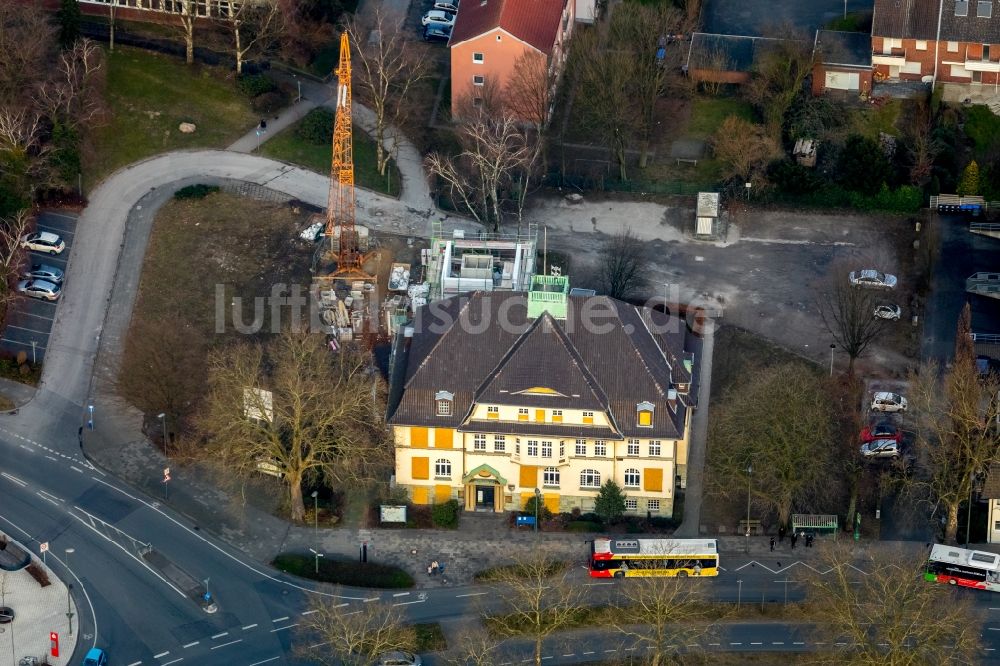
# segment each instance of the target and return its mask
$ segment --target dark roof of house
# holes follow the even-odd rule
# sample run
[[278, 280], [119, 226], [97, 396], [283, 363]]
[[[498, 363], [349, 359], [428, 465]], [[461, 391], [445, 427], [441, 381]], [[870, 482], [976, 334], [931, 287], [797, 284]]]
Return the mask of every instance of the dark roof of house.
[[985, 478], [982, 489], [979, 496], [984, 499], [1000, 499], [1000, 463], [992, 463]]
[[[872, 36], [883, 37], [934, 40], [938, 38], [938, 12], [941, 7], [940, 36], [941, 41], [951, 41], [995, 44], [1000, 42], [1000, 7], [992, 0], [943, 0], [943, 5], [937, 0], [875, 0]], [[990, 13], [988, 18], [980, 14], [980, 5], [985, 9], [989, 5]], [[956, 16], [956, 5], [964, 8], [964, 16]]]
[[[466, 423], [474, 403], [544, 407], [548, 409], [589, 409], [606, 412], [613, 423], [608, 435], [678, 438], [683, 435], [685, 410], [695, 404], [693, 368], [696, 353], [684, 348], [688, 330], [683, 320], [603, 296], [568, 297], [566, 320], [556, 320], [547, 312], [533, 321], [527, 318], [526, 294], [511, 292], [475, 292], [435, 302], [418, 309], [413, 324], [415, 332], [407, 352], [398, 355], [406, 365], [394, 381], [404, 383], [397, 405], [393, 405], [390, 424], [460, 428], [478, 432], [519, 432], [522, 426], [536, 433], [543, 424]], [[646, 401], [654, 404], [653, 428], [636, 426], [636, 404]], [[434, 399], [439, 390], [454, 394], [452, 416], [436, 416]], [[688, 391], [679, 391], [675, 412], [668, 407], [667, 392], [680, 386]], [[580, 428], [545, 423], [556, 432], [570, 436]], [[552, 389], [553, 393], [525, 392], [537, 387]], [[592, 325], [585, 325], [582, 314], [590, 312]]]
[[496, 28], [500, 28], [545, 53], [550, 53], [558, 35], [560, 19], [566, 6], [566, 0], [465, 0], [457, 16], [449, 45], [453, 46], [462, 42], [479, 36]]
[[819, 30], [816, 37], [815, 50], [816, 57], [824, 64], [856, 67], [863, 68], [870, 68], [872, 60], [871, 37], [868, 33]]

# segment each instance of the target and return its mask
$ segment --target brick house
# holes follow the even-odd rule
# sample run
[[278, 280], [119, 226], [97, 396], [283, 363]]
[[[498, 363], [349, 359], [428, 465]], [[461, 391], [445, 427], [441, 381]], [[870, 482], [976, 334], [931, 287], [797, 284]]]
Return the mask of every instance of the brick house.
[[872, 61], [876, 80], [922, 81], [930, 83], [987, 84], [997, 86], [1000, 69], [1000, 3], [995, 0], [875, 0], [872, 35]]
[[[459, 500], [466, 511], [496, 512], [521, 509], [537, 493], [552, 512], [592, 511], [601, 483], [612, 478], [626, 491], [628, 513], [672, 516], [676, 479], [685, 480], [691, 416], [695, 407], [700, 340], [689, 332], [683, 320], [601, 296], [570, 296], [566, 277], [534, 276], [529, 294], [509, 292], [476, 292], [439, 301], [418, 310], [408, 342], [396, 348], [388, 418], [395, 442], [395, 481], [417, 505]], [[585, 319], [586, 313], [599, 311], [599, 325]]]
[[[457, 16], [450, 41], [452, 116], [459, 117], [462, 104], [481, 105], [488, 93], [502, 100], [504, 88], [519, 57], [524, 54], [545, 60], [552, 81], [556, 80], [563, 70], [567, 56], [566, 49], [575, 21], [575, 0], [465, 0]], [[521, 118], [535, 122], [538, 118]]]
[[822, 30], [818, 30], [814, 41], [812, 80], [811, 87], [813, 95], [819, 95], [828, 90], [840, 90], [868, 94], [872, 89], [872, 41], [870, 35], [862, 33]]

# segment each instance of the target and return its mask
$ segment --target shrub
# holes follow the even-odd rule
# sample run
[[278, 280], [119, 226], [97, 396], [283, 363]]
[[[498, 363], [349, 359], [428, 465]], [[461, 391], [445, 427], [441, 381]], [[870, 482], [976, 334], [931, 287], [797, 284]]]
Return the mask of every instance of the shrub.
[[579, 520], [575, 520], [566, 524], [565, 530], [569, 532], [596, 532], [601, 531], [602, 526], [599, 522]]
[[413, 578], [406, 572], [396, 567], [373, 563], [363, 563], [350, 560], [341, 560], [329, 557], [319, 559], [319, 574], [316, 573], [314, 557], [310, 554], [286, 553], [277, 555], [272, 562], [272, 566], [286, 573], [318, 581], [351, 586], [387, 589], [397, 589], [414, 587]]
[[[535, 516], [536, 504], [536, 498], [533, 494], [525, 503], [523, 510], [521, 511], [521, 515], [533, 517]], [[538, 506], [538, 517], [539, 521], [546, 521], [551, 519], [553, 514], [545, 505], [543, 500]]]
[[253, 74], [249, 75], [242, 75], [237, 80], [237, 88], [240, 93], [251, 99], [278, 89], [277, 84], [270, 78], [262, 74]]
[[188, 199], [202, 199], [213, 193], [219, 192], [220, 188], [216, 186], [204, 184], [195, 184], [181, 188], [174, 194], [174, 198], [181, 200]]
[[45, 569], [38, 565], [36, 562], [32, 561], [25, 569], [38, 583], [41, 587], [45, 587], [51, 584], [51, 582]]
[[848, 189], [858, 191], [868, 195], [875, 195], [888, 180], [891, 174], [891, 165], [879, 143], [867, 137], [859, 135], [848, 136], [839, 158], [837, 168], [839, 182]]
[[287, 105], [289, 101], [289, 94], [281, 89], [276, 89], [257, 96], [251, 100], [251, 107], [256, 113], [265, 114], [270, 114], [279, 110]]
[[324, 108], [312, 109], [297, 125], [295, 132], [301, 139], [317, 145], [326, 145], [332, 143], [333, 129], [335, 118], [334, 113]]
[[776, 185], [781, 191], [796, 194], [801, 194], [813, 191], [822, 187], [822, 181], [811, 170], [796, 163], [786, 160], [776, 160], [768, 166], [768, 179]]
[[436, 527], [440, 527], [452, 529], [458, 526], [459, 508], [459, 504], [457, 500], [453, 499], [444, 503], [432, 505], [431, 518], [433, 523]]
[[406, 527], [422, 529], [433, 527], [432, 515], [430, 506], [407, 504], [407, 520]]

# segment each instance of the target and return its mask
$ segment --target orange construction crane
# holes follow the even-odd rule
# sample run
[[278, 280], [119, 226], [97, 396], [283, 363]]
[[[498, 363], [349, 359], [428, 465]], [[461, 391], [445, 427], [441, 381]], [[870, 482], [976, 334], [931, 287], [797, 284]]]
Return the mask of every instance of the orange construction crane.
[[351, 74], [350, 50], [347, 32], [341, 35], [339, 64], [336, 72], [338, 83], [336, 112], [333, 136], [332, 163], [325, 233], [333, 243], [339, 229], [338, 257], [337, 268], [332, 277], [340, 279], [372, 280], [361, 268], [365, 258], [361, 250], [358, 236], [355, 226], [355, 202], [352, 136]]

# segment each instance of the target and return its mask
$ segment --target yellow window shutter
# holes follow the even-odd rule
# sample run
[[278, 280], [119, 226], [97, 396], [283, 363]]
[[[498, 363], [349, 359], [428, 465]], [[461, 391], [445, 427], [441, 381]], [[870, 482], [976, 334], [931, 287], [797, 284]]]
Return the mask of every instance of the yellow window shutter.
[[535, 409], [535, 421], [540, 422], [545, 422], [545, 409]]
[[520, 481], [519, 485], [524, 488], [533, 488], [537, 486], [538, 470], [537, 466], [522, 465], [520, 468]]
[[424, 505], [429, 504], [429, 488], [425, 486], [415, 486], [412, 490], [412, 502], [416, 505]]
[[434, 430], [434, 444], [435, 448], [449, 449], [453, 447], [454, 433], [455, 433], [454, 429], [449, 429], [439, 428]]
[[414, 457], [412, 460], [412, 464], [411, 477], [416, 480], [425, 480], [429, 479], [429, 457]]
[[436, 504], [445, 503], [451, 499], [451, 485], [439, 484], [434, 486], [434, 503]]
[[522, 510], [526, 508], [528, 503], [534, 496], [534, 492], [529, 492], [525, 493], [521, 493], [520, 506]]
[[646, 468], [643, 475], [644, 481], [644, 490], [652, 492], [662, 492], [663, 488], [663, 468]]
[[560, 497], [558, 493], [545, 493], [543, 496], [543, 502], [545, 507], [553, 514], [558, 514], [560, 510]]
[[424, 427], [414, 427], [410, 429], [410, 446], [414, 448], [427, 448], [428, 444], [428, 429]]
[[644, 410], [638, 412], [638, 425], [643, 426], [650, 426], [652, 421], [652, 412]]

